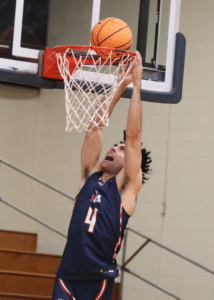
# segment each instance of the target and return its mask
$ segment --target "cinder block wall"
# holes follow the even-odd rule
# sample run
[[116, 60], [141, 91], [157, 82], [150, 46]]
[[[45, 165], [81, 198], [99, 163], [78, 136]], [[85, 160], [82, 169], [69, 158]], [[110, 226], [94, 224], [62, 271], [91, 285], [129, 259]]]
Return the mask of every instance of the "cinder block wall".
[[[129, 224], [133, 228], [214, 270], [214, 240], [213, 236], [214, 220], [213, 188], [214, 142], [213, 100], [214, 88], [213, 78], [214, 52], [213, 14], [214, 2], [210, 0], [198, 1], [184, 0], [181, 7], [180, 31], [184, 34], [187, 40], [186, 58], [182, 101], [176, 105], [167, 105], [143, 102], [143, 143], [151, 152], [153, 161], [151, 178], [142, 189], [138, 197], [138, 204]], [[65, 132], [64, 90], [36, 90], [10, 86], [0, 84], [0, 157], [51, 184], [75, 197], [80, 179], [80, 151], [84, 138], [84, 133], [79, 134], [74, 131], [70, 134]], [[212, 276], [172, 255], [150, 243], [128, 266], [134, 271], [184, 299], [212, 300], [214, 289]], [[73, 202], [36, 183], [1, 164], [0, 171], [0, 196], [66, 233], [73, 207]], [[21, 215], [0, 202], [0, 225], [2, 229], [31, 231], [38, 233], [38, 250], [42, 252], [61, 254], [65, 244], [65, 239]], [[129, 100], [123, 98], [117, 105], [110, 121], [110, 126], [103, 130], [104, 136], [103, 155], [113, 143], [122, 139], [125, 127]], [[126, 273], [123, 299], [156, 300], [167, 300], [172, 298]], [[67, 22], [75, 29], [77, 43], [88, 43], [88, 35], [81, 36], [78, 30], [79, 26], [89, 26], [87, 19], [88, 12], [85, 6], [80, 6], [84, 17], [80, 25], [78, 17], [73, 21], [69, 17], [69, 2], [68, 6], [59, 8], [58, 15], [67, 15]], [[65, 27], [63, 32], [50, 27], [49, 34], [49, 46], [67, 42], [71, 28]], [[130, 232], [128, 238], [127, 258], [145, 241]], [[112, 14], [110, 1], [105, 9], [105, 15]], [[136, 18], [130, 19], [130, 23], [135, 26]], [[52, 3], [53, 14], [56, 3]], [[61, 24], [58, 20], [56, 28]]]

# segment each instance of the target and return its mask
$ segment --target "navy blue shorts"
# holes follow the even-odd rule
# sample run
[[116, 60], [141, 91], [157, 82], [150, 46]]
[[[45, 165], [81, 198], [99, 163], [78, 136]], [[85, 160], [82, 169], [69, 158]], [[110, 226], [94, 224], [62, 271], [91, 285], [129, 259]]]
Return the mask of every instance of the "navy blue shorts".
[[68, 280], [56, 279], [55, 282], [53, 293], [52, 300], [88, 300], [111, 300], [114, 284], [114, 279], [106, 280], [108, 279], [102, 280]]

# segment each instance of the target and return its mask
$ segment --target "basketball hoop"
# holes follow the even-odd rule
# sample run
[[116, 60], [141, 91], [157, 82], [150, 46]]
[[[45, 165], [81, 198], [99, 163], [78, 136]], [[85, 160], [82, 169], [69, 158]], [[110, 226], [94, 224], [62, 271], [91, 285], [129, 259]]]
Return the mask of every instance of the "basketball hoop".
[[[121, 85], [133, 66], [135, 53], [127, 50], [122, 50], [111, 48], [107, 48], [95, 46], [68, 46], [58, 46], [54, 48], [53, 54], [57, 60], [57, 65], [64, 82], [66, 114], [66, 131], [70, 132], [74, 128], [80, 133], [83, 129], [89, 131], [95, 126], [100, 128], [104, 126], [108, 126], [109, 120], [108, 109], [114, 95], [114, 94]], [[108, 53], [108, 57], [104, 59], [96, 54], [95, 51], [104, 53]], [[119, 74], [119, 80], [117, 79]]]

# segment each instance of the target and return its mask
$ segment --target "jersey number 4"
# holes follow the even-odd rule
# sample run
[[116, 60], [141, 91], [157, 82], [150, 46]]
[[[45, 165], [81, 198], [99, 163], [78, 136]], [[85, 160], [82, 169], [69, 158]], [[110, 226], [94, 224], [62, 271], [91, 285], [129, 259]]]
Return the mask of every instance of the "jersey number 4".
[[98, 209], [96, 208], [94, 208], [94, 211], [90, 205], [89, 207], [86, 218], [84, 222], [84, 223], [89, 225], [88, 232], [91, 232], [91, 234], [94, 230], [95, 224], [96, 226], [97, 217]]

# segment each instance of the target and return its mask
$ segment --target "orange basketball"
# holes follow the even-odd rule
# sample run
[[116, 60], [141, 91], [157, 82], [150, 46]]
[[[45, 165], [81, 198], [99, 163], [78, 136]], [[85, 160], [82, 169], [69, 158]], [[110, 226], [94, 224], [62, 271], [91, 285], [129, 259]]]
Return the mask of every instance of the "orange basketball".
[[[122, 20], [114, 17], [109, 17], [111, 18], [106, 18], [101, 20], [93, 27], [90, 38], [92, 46], [98, 46], [128, 50], [130, 47], [132, 43], [132, 33], [128, 25]], [[103, 58], [107, 58], [109, 54], [103, 51], [97, 51], [97, 54], [101, 56]], [[112, 55], [114, 59], [121, 56], [121, 53], [114, 52]]]

